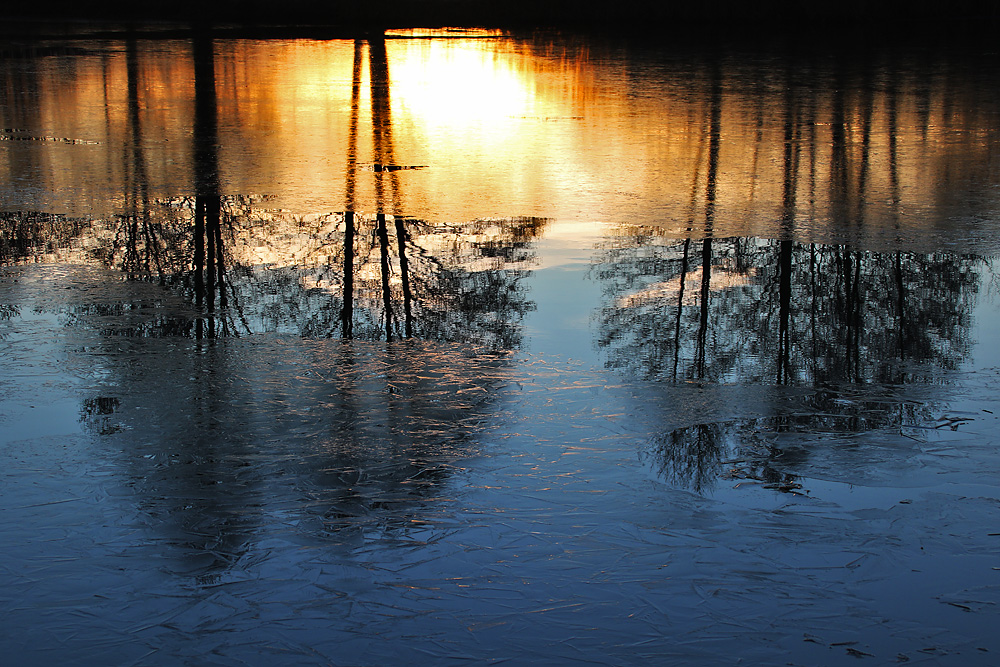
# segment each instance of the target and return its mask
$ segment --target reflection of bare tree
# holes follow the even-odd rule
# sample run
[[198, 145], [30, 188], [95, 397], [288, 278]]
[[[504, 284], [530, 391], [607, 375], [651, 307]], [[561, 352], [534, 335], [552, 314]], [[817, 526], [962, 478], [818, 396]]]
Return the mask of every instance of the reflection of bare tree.
[[206, 310], [206, 318], [198, 321], [197, 337], [201, 338], [203, 322], [208, 324], [207, 336], [215, 336], [215, 304], [217, 295], [219, 307], [224, 309], [227, 305], [225, 278], [225, 264], [221, 227], [221, 198], [219, 182], [217, 146], [218, 140], [217, 120], [218, 106], [216, 98], [213, 41], [209, 34], [200, 33], [193, 39], [193, 51], [195, 82], [195, 116], [194, 120], [195, 190], [194, 264], [193, 271], [196, 305]]
[[[149, 176], [144, 148], [143, 105], [140, 89], [144, 89], [136, 39], [131, 35], [125, 44], [126, 93], [126, 132], [122, 146], [121, 171], [123, 178], [122, 205], [119, 213], [95, 230], [104, 243], [90, 249], [92, 253], [107, 265], [119, 268], [131, 279], [146, 279], [154, 277], [164, 284], [166, 266], [171, 262], [169, 255], [183, 254], [183, 248], [177, 246], [183, 240], [169, 234], [170, 230], [165, 228], [149, 195]], [[104, 58], [104, 79], [108, 80], [110, 63]]]
[[344, 338], [349, 339], [353, 338], [354, 265], [355, 257], [355, 204], [357, 159], [357, 132], [359, 116], [362, 55], [362, 40], [355, 40], [352, 73], [351, 111], [349, 123], [345, 194], [343, 280], [343, 300], [341, 312], [341, 331]]
[[[361, 242], [351, 249], [354, 260], [350, 329], [345, 329], [342, 309], [340, 326], [325, 312], [311, 311], [302, 325], [313, 335], [334, 335], [339, 327], [345, 337], [373, 338], [416, 337], [450, 341], [467, 340], [502, 348], [516, 346], [520, 339], [519, 321], [534, 307], [526, 298], [522, 281], [533, 258], [530, 243], [544, 226], [544, 221], [532, 218], [473, 222], [458, 226], [431, 225], [417, 220], [402, 221], [380, 214], [373, 216], [344, 214]], [[274, 272], [278, 275], [299, 274], [298, 283], [309, 284], [314, 298], [334, 299], [341, 291], [335, 288], [344, 279], [327, 264]], [[322, 241], [313, 252], [318, 257], [334, 257], [347, 240], [338, 230], [321, 235]], [[293, 312], [271, 310], [269, 326], [279, 326]], [[339, 215], [325, 222], [325, 228], [341, 226]], [[393, 256], [385, 249], [403, 247], [404, 253]]]
[[[179, 357], [187, 366], [172, 374], [160, 368], [121, 372], [125, 395], [171, 396], [140, 422], [117, 417], [118, 398], [98, 397], [85, 403], [82, 419], [106, 437], [156, 431], [156, 442], [172, 442], [169, 452], [146, 452], [129, 460], [145, 512], [156, 521], [155, 529], [185, 557], [179, 566], [209, 582], [242, 556], [258, 515], [259, 493], [273, 467], [293, 454], [297, 463], [289, 492], [300, 507], [302, 495], [329, 538], [338, 539], [352, 528], [410, 527], [422, 501], [450, 474], [454, 460], [468, 455], [496, 397], [505, 358], [450, 348], [446, 353], [395, 338], [413, 336], [471, 342], [496, 349], [516, 346], [519, 339], [518, 321], [531, 306], [520, 283], [532, 255], [531, 244], [545, 223], [536, 219], [477, 221], [461, 227], [432, 225], [381, 211], [366, 216], [354, 211], [351, 196], [344, 213], [305, 218], [256, 207], [263, 201], [220, 194], [216, 145], [217, 119], [211, 39], [195, 38], [195, 196], [157, 203], [163, 238], [189, 249], [188, 254], [104, 253], [109, 265], [122, 269], [128, 256], [132, 277], [162, 271], [169, 283], [183, 286], [200, 316], [182, 328], [162, 319], [104, 333], [212, 337], [243, 331], [290, 330], [313, 337], [382, 338], [392, 344], [374, 355], [352, 342], [331, 360], [328, 346], [316, 348], [308, 366], [313, 381], [304, 386], [299, 369], [281, 378], [283, 357], [268, 355], [269, 382], [251, 388], [230, 381], [254, 366], [253, 349], [229, 356], [230, 347], [205, 347], [205, 355]], [[384, 125], [376, 144], [380, 162], [392, 161], [387, 98], [375, 103], [376, 125]], [[98, 305], [76, 311], [74, 316], [119, 319], [121, 315]], [[371, 50], [374, 86], [385, 76], [377, 49]], [[396, 186], [389, 170], [390, 191], [380, 193], [390, 203]], [[360, 47], [355, 50], [355, 83], [360, 59]], [[349, 160], [356, 163], [353, 139]], [[284, 394], [294, 380], [293, 396]], [[272, 487], [270, 499], [283, 493]]]
[[[827, 451], [833, 442], [852, 443], [859, 434], [876, 431], [880, 433], [880, 441], [920, 439], [910, 435], [902, 435], [904, 428], [919, 433], [922, 426], [929, 421], [931, 410], [924, 404], [903, 399], [894, 392], [878, 388], [855, 390], [846, 386], [824, 388], [786, 406], [786, 412], [772, 416], [704, 423], [671, 430], [653, 438], [649, 452], [650, 461], [660, 475], [675, 485], [701, 492], [712, 490], [722, 479], [762, 482], [765, 487], [784, 492], [798, 492], [802, 485], [797, 481], [798, 468], [804, 461]], [[818, 451], [811, 450], [810, 444], [818, 444]]]
[[[380, 210], [367, 216], [353, 210], [361, 44], [356, 43], [346, 212], [306, 218], [265, 210], [261, 200], [220, 194], [213, 45], [208, 35], [195, 37], [194, 196], [155, 203], [159, 236], [147, 234], [150, 206], [142, 195], [133, 199], [143, 205], [120, 227], [131, 242], [98, 255], [110, 266], [127, 270], [131, 278], [159, 275], [163, 282], [181, 286], [196, 308], [195, 320], [159, 318], [132, 323], [127, 316], [128, 304], [92, 304], [73, 311], [78, 320], [96, 317], [116, 324], [104, 334], [157, 336], [181, 334], [198, 338], [267, 330], [293, 331], [307, 336], [382, 339], [389, 344], [374, 354], [360, 343], [312, 348], [307, 382], [293, 361], [278, 354], [267, 355], [268, 382], [250, 387], [234, 381], [255, 366], [254, 349], [231, 355], [231, 346], [202, 348], [204, 355], [178, 355], [182, 368], [120, 369], [123, 395], [154, 395], [157, 412], [137, 421], [118, 414], [120, 398], [99, 396], [84, 403], [82, 420], [106, 438], [156, 431], [155, 442], [171, 442], [169, 452], [146, 451], [128, 461], [144, 511], [155, 523], [155, 531], [183, 557], [179, 567], [209, 583], [243, 556], [259, 515], [261, 487], [269, 486], [269, 502], [280, 503], [283, 491], [272, 480], [285, 475], [296, 508], [304, 496], [326, 539], [353, 539], [373, 529], [410, 528], [422, 502], [450, 475], [455, 460], [468, 455], [496, 400], [506, 358], [470, 352], [483, 347], [506, 350], [520, 343], [519, 321], [531, 307], [520, 281], [533, 257], [531, 245], [545, 223], [537, 219], [478, 221], [462, 226], [437, 226], [395, 215], [396, 174], [391, 170], [392, 146], [385, 44], [369, 45]], [[414, 341], [393, 341], [414, 336], [477, 344], [441, 351]], [[273, 474], [292, 455], [298, 464]], [[132, 152], [133, 164], [142, 165], [140, 150]], [[138, 252], [158, 243], [162, 252]], [[166, 252], [168, 243], [187, 253]]]
[[[188, 198], [162, 203], [159, 211], [166, 237], [195, 249], [193, 262], [171, 253], [164, 264], [166, 284], [181, 286], [202, 313], [202, 335], [229, 335], [266, 331], [291, 332], [312, 337], [342, 336], [346, 338], [377, 339], [414, 337], [453, 341], [471, 341], [499, 348], [516, 347], [520, 340], [520, 321], [534, 306], [526, 296], [523, 281], [534, 258], [532, 243], [546, 222], [535, 218], [475, 221], [462, 225], [435, 225], [407, 219], [402, 240], [395, 235], [399, 225], [392, 216], [369, 216], [347, 212], [307, 218], [259, 209], [255, 201], [241, 197], [220, 197], [217, 221], [210, 208]], [[402, 244], [407, 251], [409, 284], [404, 288], [398, 254], [382, 251]], [[153, 335], [153, 331], [136, 331], [136, 335]], [[259, 261], [262, 254], [272, 261]]]
[[702, 493], [712, 490], [721, 478], [762, 481], [766, 487], [785, 492], [794, 492], [801, 487], [794, 474], [781, 469], [781, 460], [786, 454], [768, 440], [768, 432], [786, 432], [792, 428], [808, 432], [817, 426], [799, 418], [794, 425], [789, 418], [775, 417], [700, 424], [673, 430], [654, 439], [650, 455], [658, 473], [673, 484]]
[[413, 253], [415, 317], [422, 335], [434, 339], [471, 341], [496, 349], [512, 349], [518, 347], [521, 338], [520, 323], [526, 313], [534, 309], [534, 304], [525, 297], [525, 289], [521, 283], [534, 256], [530, 245], [544, 227], [546, 221], [534, 218], [496, 221], [477, 221], [451, 231], [450, 249], [453, 254], [449, 263], [442, 262], [443, 257], [424, 252]]
[[609, 252], [595, 267], [596, 276], [605, 281], [610, 303], [601, 310], [599, 346], [607, 351], [609, 365], [649, 378], [680, 378], [806, 384], [829, 381], [894, 382], [902, 379], [903, 361], [926, 362], [937, 368], [954, 369], [968, 355], [970, 314], [979, 279], [976, 271], [981, 259], [943, 254], [897, 253], [887, 255], [833, 246], [750, 239], [715, 239], [709, 301], [703, 293], [683, 292], [684, 283], [695, 281], [705, 284], [704, 269], [688, 270], [688, 241], [671, 241], [651, 235], [639, 235]]
[[712, 269], [712, 247], [716, 209], [716, 202], [721, 134], [722, 74], [717, 60], [713, 58], [710, 66], [709, 123], [708, 133], [709, 143], [708, 168], [705, 197], [704, 230], [702, 245], [701, 281], [700, 294], [700, 316], [697, 337], [696, 360], [700, 375], [704, 374], [711, 292], [710, 288]]
[[150, 199], [148, 193], [148, 178], [142, 144], [142, 132], [140, 112], [138, 56], [135, 37], [131, 37], [126, 43], [126, 53], [128, 116], [129, 126], [131, 130], [124, 157], [126, 190], [124, 194], [125, 210], [121, 217], [123, 256], [121, 262], [123, 270], [128, 274], [134, 276], [141, 273], [144, 267], [154, 268], [162, 283], [163, 269], [157, 232], [150, 218]]

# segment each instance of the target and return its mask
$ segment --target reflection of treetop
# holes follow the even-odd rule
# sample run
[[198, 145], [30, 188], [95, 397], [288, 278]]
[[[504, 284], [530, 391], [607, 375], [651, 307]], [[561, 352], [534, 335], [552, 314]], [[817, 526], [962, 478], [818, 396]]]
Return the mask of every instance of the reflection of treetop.
[[607, 350], [607, 364], [650, 379], [707, 379], [715, 381], [809, 383], [827, 381], [898, 382], [904, 362], [928, 362], [941, 369], [955, 369], [969, 353], [971, 302], [978, 288], [978, 258], [945, 254], [894, 253], [884, 254], [851, 250], [841, 246], [741, 238], [694, 241], [648, 236], [623, 237], [595, 264], [594, 275], [605, 283], [606, 304], [599, 314], [599, 346]]
[[[894, 392], [876, 388], [866, 391], [849, 391], [854, 385], [844, 385], [837, 389], [824, 389], [787, 401], [788, 412], [771, 416], [702, 423], [666, 431], [654, 436], [650, 444], [649, 456], [659, 475], [673, 484], [702, 493], [714, 488], [720, 478], [754, 480], [765, 483], [765, 488], [794, 493], [801, 485], [796, 481], [795, 468], [816, 454], [829, 450], [830, 443], [846, 439], [856, 445], [860, 435], [871, 433], [882, 443], [906, 439], [919, 442], [920, 438], [904, 433], [903, 428], [920, 432], [920, 426], [931, 419], [931, 410], [928, 406], [908, 400]], [[825, 446], [812, 448], [819, 441]]]
[[61, 254], [65, 253], [70, 242], [79, 238], [90, 222], [81, 218], [71, 218], [61, 215], [31, 211], [15, 211], [13, 212], [0, 212], [0, 264], [6, 265], [32, 261], [58, 261]]
[[[420, 220], [342, 213], [302, 216], [262, 208], [260, 200], [247, 197], [222, 197], [217, 234], [222, 250], [219, 261], [225, 272], [214, 294], [205, 296], [206, 304], [225, 294], [228, 303], [216, 314], [227, 333], [278, 331], [313, 336], [344, 335], [357, 338], [414, 337], [471, 342], [499, 349], [515, 348], [521, 340], [520, 319], [533, 308], [521, 283], [535, 258], [532, 243], [546, 223], [538, 218], [479, 220], [460, 225], [433, 225]], [[195, 279], [195, 200], [189, 197], [154, 204], [147, 214], [91, 222], [87, 254], [108, 267], [119, 269], [136, 278], [158, 278], [165, 284], [175, 284], [192, 293], [199, 289]], [[44, 230], [35, 223], [21, 245], [38, 246], [45, 241], [34, 238]], [[349, 300], [351, 326], [345, 332], [344, 303]]]

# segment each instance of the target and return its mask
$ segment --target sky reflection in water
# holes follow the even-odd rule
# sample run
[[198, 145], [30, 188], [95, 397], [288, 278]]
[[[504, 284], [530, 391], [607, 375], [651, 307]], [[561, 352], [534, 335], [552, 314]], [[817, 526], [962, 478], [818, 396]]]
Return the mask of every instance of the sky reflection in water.
[[837, 661], [931, 657], [975, 664], [1000, 650], [988, 629], [997, 621], [996, 540], [996, 376], [997, 100], [995, 60], [884, 51], [846, 56], [670, 52], [632, 43], [475, 33], [437, 40], [403, 35], [360, 41], [122, 40], [11, 44], [0, 68], [0, 359], [2, 480], [5, 652], [35, 662], [84, 655], [87, 662], [286, 659], [353, 664], [407, 662], [402, 646], [430, 659], [665, 661]]

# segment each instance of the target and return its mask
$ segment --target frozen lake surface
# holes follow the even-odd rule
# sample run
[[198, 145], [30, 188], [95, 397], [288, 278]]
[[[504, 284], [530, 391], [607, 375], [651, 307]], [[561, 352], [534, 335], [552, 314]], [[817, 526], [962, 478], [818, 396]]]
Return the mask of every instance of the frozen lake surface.
[[620, 664], [997, 664], [1000, 651], [1000, 412], [997, 143], [1000, 126], [996, 55], [886, 51], [852, 55], [670, 52], [623, 42], [485, 33], [399, 34], [384, 40], [68, 39], [6, 43], [0, 72], [0, 501], [0, 652], [14, 664], [428, 664], [526, 662]]

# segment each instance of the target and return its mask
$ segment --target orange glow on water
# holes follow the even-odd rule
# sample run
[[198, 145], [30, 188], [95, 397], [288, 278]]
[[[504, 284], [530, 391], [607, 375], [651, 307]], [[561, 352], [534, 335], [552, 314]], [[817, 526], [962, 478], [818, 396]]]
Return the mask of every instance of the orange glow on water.
[[[993, 119], [977, 100], [979, 88], [941, 80], [919, 81], [892, 73], [869, 93], [825, 85], [797, 89], [795, 99], [723, 65], [714, 85], [707, 65], [649, 63], [618, 52], [595, 53], [590, 48], [485, 35], [448, 35], [443, 39], [433, 35], [393, 35], [385, 43], [388, 100], [382, 100], [385, 118], [374, 118], [371, 50], [365, 41], [214, 41], [219, 180], [224, 194], [267, 195], [272, 206], [305, 215], [345, 210], [347, 183], [354, 182], [354, 205], [360, 212], [380, 210], [441, 222], [522, 215], [667, 228], [673, 233], [773, 234], [780, 219], [807, 238], [845, 215], [871, 228], [918, 224], [957, 215], [963, 185], [994, 170]], [[6, 206], [101, 214], [121, 208], [130, 197], [167, 198], [190, 194], [193, 181], [194, 70], [189, 40], [121, 44], [93, 55], [43, 59], [30, 77], [6, 67], [2, 125], [17, 134], [0, 143], [0, 174], [27, 200], [7, 202]], [[374, 174], [376, 123], [395, 166], [424, 169]], [[352, 116], [356, 119], [354, 153], [350, 156]], [[44, 137], [69, 138], [79, 143], [41, 141]], [[353, 80], [355, 51], [359, 54], [359, 79]], [[21, 133], [38, 141], [16, 143]]]

